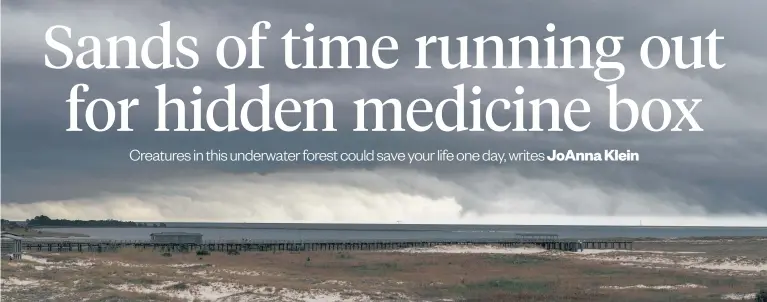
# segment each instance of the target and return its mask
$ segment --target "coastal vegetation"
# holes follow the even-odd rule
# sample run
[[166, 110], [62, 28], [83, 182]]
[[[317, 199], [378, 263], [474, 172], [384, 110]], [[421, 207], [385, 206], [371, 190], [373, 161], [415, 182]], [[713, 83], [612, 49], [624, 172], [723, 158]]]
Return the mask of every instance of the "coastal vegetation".
[[2, 228], [2, 232], [7, 232], [14, 235], [24, 237], [55, 237], [59, 238], [74, 237], [90, 237], [87, 235], [75, 233], [53, 232], [39, 230], [31, 228], [26, 225], [4, 219], [1, 220]]
[[162, 228], [166, 227], [166, 223], [144, 223], [128, 221], [110, 220], [79, 220], [53, 219], [44, 215], [40, 215], [25, 221], [12, 221], [5, 219], [0, 219], [0, 223], [2, 226], [2, 231], [10, 233], [14, 235], [25, 237], [58, 237], [62, 238], [69, 237], [89, 237], [88, 235], [75, 233], [70, 233], [42, 230], [40, 229], [63, 227], [149, 227]]
[[701, 269], [682, 264], [694, 258], [707, 257], [712, 261], [732, 259], [733, 255], [743, 255], [751, 259], [762, 259], [766, 241], [754, 241], [758, 250], [743, 244], [747, 238], [734, 242], [710, 242], [687, 243], [685, 252], [702, 251], [706, 253], [692, 255], [681, 253], [673, 242], [642, 242], [635, 251], [596, 253], [567, 253], [542, 251], [532, 254], [516, 254], [514, 249], [507, 249], [508, 254], [475, 253], [464, 247], [427, 253], [404, 250], [395, 252], [361, 251], [259, 252], [178, 251], [174, 252], [127, 248], [114, 252], [92, 253], [54, 253], [42, 251], [30, 254], [47, 262], [3, 260], [4, 297], [10, 301], [41, 301], [52, 295], [68, 300], [129, 301], [469, 301], [590, 301], [658, 302], [677, 301], [715, 301], [732, 300], [765, 302], [764, 282], [767, 271], [755, 271], [746, 267], [723, 264], [719, 268]]
[[23, 227], [16, 222], [15, 222], [4, 219], [0, 219], [0, 223], [2, 226], [2, 230], [5, 231], [9, 229], [12, 229], [21, 228]]
[[129, 221], [123, 221], [110, 219], [104, 220], [78, 220], [58, 219], [54, 219], [44, 215], [38, 215], [31, 219], [26, 219], [26, 226], [29, 227], [166, 227], [165, 223], [155, 223], [153, 224]]
[[767, 289], [763, 289], [759, 291], [756, 296], [755, 299], [756, 302], [767, 302]]

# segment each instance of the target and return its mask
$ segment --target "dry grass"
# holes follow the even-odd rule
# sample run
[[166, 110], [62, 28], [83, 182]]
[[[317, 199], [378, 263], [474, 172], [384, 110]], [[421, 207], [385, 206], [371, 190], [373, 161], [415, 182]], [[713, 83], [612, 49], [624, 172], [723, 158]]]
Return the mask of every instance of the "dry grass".
[[[171, 282], [179, 290], [220, 282], [235, 283], [243, 286], [285, 288], [301, 291], [320, 290], [327, 292], [345, 292], [348, 296], [354, 290], [369, 295], [371, 300], [389, 301], [407, 298], [416, 301], [447, 299], [473, 301], [718, 301], [723, 295], [730, 293], [753, 293], [766, 286], [765, 275], [728, 275], [678, 268], [642, 268], [562, 256], [556, 253], [525, 255], [451, 254], [360, 252], [244, 253], [237, 255], [215, 252], [208, 256], [198, 256], [193, 253], [176, 253], [167, 258], [155, 251], [126, 249], [115, 253], [42, 255], [51, 261], [45, 264], [3, 262], [3, 278], [38, 280], [47, 284], [36, 289], [4, 291], [4, 297], [12, 301], [31, 301], [44, 295], [51, 296], [50, 290], [60, 291], [61, 301], [71, 301], [76, 298], [96, 301], [170, 301], [166, 295], [137, 293], [114, 288], [119, 285], [158, 286]], [[640, 284], [650, 287], [695, 284], [698, 288], [662, 289], [643, 288], [635, 289], [609, 289], [604, 286], [635, 286]]]

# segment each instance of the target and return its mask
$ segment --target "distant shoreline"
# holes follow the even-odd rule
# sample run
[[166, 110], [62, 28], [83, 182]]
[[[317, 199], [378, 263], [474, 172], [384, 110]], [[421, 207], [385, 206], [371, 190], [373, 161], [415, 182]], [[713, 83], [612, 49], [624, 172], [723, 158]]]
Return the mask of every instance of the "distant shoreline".
[[32, 227], [25, 230], [24, 228], [10, 228], [3, 231], [12, 234], [20, 236], [26, 238], [38, 238], [42, 237], [59, 238], [87, 238], [92, 237], [86, 234], [72, 233], [59, 232], [51, 231], [44, 231], [39, 228]]
[[68, 228], [126, 228], [130, 229], [139, 228], [153, 228], [162, 229], [161, 227], [157, 227], [131, 226], [46, 226], [32, 225], [34, 226], [29, 226], [29, 228], [36, 229], [47, 229]]

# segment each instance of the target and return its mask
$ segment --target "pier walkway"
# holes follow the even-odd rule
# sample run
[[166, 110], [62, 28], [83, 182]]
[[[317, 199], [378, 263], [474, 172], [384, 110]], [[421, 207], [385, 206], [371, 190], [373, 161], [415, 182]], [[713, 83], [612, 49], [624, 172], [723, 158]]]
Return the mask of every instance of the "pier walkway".
[[578, 251], [584, 249], [605, 249], [628, 250], [633, 249], [633, 242], [624, 240], [576, 240], [549, 238], [516, 238], [510, 239], [434, 240], [340, 240], [270, 241], [266, 240], [214, 241], [204, 241], [200, 243], [181, 244], [177, 243], [159, 243], [148, 241], [130, 241], [87, 239], [27, 239], [22, 242], [23, 249], [29, 251], [66, 252], [100, 252], [115, 251], [122, 248], [130, 248], [149, 249], [165, 251], [193, 251], [197, 250], [220, 251], [250, 251], [271, 252], [294, 251], [361, 251], [394, 250], [412, 248], [426, 248], [449, 245], [453, 246], [492, 245], [504, 247], [538, 246], [547, 250]]

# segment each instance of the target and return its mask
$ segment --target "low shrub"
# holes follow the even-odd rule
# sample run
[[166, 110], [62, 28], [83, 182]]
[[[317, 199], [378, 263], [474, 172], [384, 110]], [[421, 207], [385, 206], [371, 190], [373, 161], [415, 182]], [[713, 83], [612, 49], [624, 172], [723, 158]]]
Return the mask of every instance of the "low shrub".
[[762, 289], [757, 293], [754, 301], [757, 302], [767, 302], [767, 289]]

